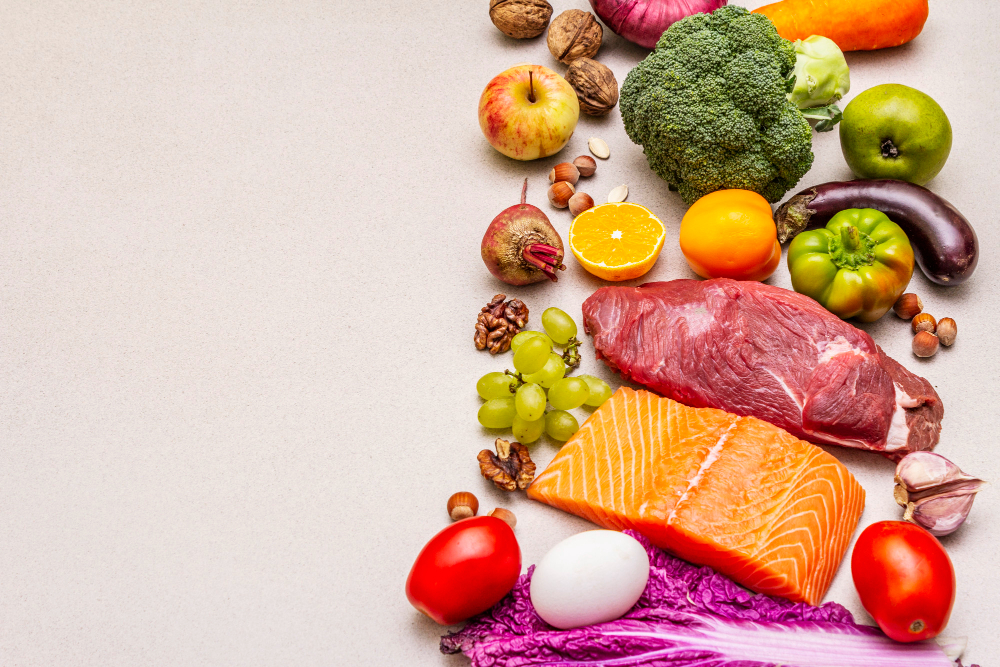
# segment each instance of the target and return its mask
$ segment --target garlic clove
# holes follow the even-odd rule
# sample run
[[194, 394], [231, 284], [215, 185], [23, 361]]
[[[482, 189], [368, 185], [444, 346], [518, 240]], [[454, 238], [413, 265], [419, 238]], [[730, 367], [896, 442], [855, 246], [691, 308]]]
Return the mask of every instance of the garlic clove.
[[971, 509], [975, 496], [975, 492], [970, 493], [953, 493], [930, 497], [908, 504], [904, 513], [904, 520], [910, 521], [919, 525], [935, 536], [943, 536], [951, 533], [958, 529], [967, 517]]
[[941, 455], [930, 452], [916, 452], [908, 455], [899, 462], [896, 469], [894, 495], [896, 502], [905, 507], [903, 518], [923, 527], [936, 536], [946, 535], [956, 530], [965, 520], [972, 506], [976, 494], [986, 482], [965, 473], [956, 465]]
[[895, 482], [906, 489], [908, 500], [915, 500], [926, 496], [945, 487], [959, 486], [969, 483], [985, 484], [981, 480], [965, 473], [955, 464], [943, 456], [932, 452], [922, 451], [909, 454], [898, 463], [895, 473]]

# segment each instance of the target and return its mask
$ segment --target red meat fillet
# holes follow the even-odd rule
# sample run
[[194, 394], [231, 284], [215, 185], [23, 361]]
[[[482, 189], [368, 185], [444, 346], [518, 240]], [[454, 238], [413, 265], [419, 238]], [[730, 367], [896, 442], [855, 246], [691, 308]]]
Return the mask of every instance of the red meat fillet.
[[939, 438], [944, 409], [939, 396], [927, 380], [913, 374], [885, 354], [866, 333], [840, 319], [806, 296], [761, 283], [719, 279], [703, 281], [679, 280], [646, 284], [636, 288], [615, 286], [599, 289], [583, 303], [584, 328], [593, 338], [597, 356], [625, 378], [692, 407], [714, 407], [740, 415], [761, 418], [807, 441], [879, 451], [896, 460], [913, 451], [933, 449]]

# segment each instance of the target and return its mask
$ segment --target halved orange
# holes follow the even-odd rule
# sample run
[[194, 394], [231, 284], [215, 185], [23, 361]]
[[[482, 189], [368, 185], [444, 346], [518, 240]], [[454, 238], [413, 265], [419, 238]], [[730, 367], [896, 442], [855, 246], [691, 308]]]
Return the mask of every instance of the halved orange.
[[648, 272], [656, 261], [664, 243], [665, 229], [663, 224], [654, 214], [644, 207], [630, 202], [620, 202], [599, 205], [583, 212], [574, 219], [569, 229], [568, 242], [574, 255], [587, 271], [600, 278], [611, 281], [621, 281], [637, 278]]

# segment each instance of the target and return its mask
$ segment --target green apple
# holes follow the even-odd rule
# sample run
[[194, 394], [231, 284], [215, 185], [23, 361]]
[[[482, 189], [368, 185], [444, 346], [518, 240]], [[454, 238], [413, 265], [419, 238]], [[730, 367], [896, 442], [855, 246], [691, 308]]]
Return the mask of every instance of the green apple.
[[913, 88], [899, 84], [884, 84], [866, 90], [851, 101], [844, 110], [840, 130], [842, 151], [851, 170], [861, 179], [890, 178], [923, 185], [939, 173], [948, 158], [952, 143], [952, 128], [944, 111], [931, 97]]
[[493, 78], [484, 89], [479, 102], [478, 115], [482, 131], [492, 146], [505, 155], [518, 160], [531, 160], [553, 155], [564, 147], [572, 135], [579, 119], [579, 102], [575, 91], [565, 79], [555, 72], [543, 66], [523, 64], [514, 66]]

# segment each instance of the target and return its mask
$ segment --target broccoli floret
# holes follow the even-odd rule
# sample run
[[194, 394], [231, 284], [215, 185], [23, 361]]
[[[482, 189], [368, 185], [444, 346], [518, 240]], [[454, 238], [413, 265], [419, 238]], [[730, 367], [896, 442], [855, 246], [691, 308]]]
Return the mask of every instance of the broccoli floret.
[[689, 203], [712, 191], [729, 188], [752, 189], [775, 203], [812, 167], [812, 128], [794, 103], [787, 100], [787, 85], [796, 61], [795, 45], [779, 36], [769, 18], [736, 6], [725, 6], [710, 14], [696, 14], [678, 21], [663, 33], [654, 51], [629, 72], [623, 84], [619, 103], [626, 132], [634, 143], [642, 145], [651, 168]]

